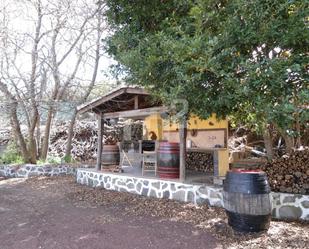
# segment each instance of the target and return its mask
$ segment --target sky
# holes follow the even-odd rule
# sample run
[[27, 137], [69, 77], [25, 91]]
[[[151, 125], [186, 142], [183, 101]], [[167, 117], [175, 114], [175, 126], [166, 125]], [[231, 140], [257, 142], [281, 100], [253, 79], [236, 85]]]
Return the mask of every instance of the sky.
[[[36, 12], [31, 5], [27, 6], [24, 0], [0, 0], [0, 9], [6, 13], [7, 26], [12, 36], [19, 37], [18, 39], [25, 39], [25, 42], [22, 44], [24, 52], [21, 52], [18, 56], [18, 63], [21, 70], [26, 72], [30, 70], [31, 63], [29, 63], [31, 58], [30, 53], [32, 46], [31, 38], [27, 37], [27, 34], [34, 35], [35, 25], [34, 17], [36, 16]], [[102, 49], [100, 54], [102, 54], [99, 65], [99, 69], [97, 77], [97, 82], [106, 81], [115, 81], [109, 74], [108, 78], [106, 75], [109, 71], [110, 66], [115, 63]], [[63, 74], [72, 72], [72, 66], [77, 61], [77, 57], [72, 53], [61, 68]], [[83, 67], [80, 67], [78, 77], [89, 80], [92, 75], [92, 71], [88, 61]], [[49, 31], [55, 23], [48, 15], [43, 17], [42, 26], [43, 31]], [[93, 0], [78, 0], [73, 2], [79, 1], [81, 5], [86, 4], [87, 6], [91, 4]], [[50, 39], [41, 42], [41, 46], [50, 46]], [[60, 41], [57, 47], [60, 56], [62, 49], [64, 51]], [[108, 35], [108, 31], [104, 31], [102, 39]], [[74, 17], [68, 19], [76, 18], [76, 26], [80, 18]], [[4, 24], [2, 14], [2, 25], [0, 23], [0, 27]], [[46, 4], [47, 0], [43, 0], [42, 1]], [[106, 27], [106, 24], [101, 25]], [[67, 37], [63, 39], [69, 39]]]

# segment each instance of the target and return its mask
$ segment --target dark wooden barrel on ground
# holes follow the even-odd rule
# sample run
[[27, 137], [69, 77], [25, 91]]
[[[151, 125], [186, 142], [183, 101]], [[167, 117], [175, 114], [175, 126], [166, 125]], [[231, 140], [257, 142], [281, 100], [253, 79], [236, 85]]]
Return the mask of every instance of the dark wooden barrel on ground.
[[104, 168], [104, 166], [113, 165], [119, 165], [120, 161], [120, 154], [118, 145], [103, 145], [102, 154], [102, 164]]
[[271, 192], [265, 172], [258, 170], [244, 170], [238, 169], [236, 170], [232, 170], [227, 173], [223, 188], [223, 195], [224, 205], [228, 218], [228, 223], [234, 230], [242, 232], [257, 232], [267, 230], [269, 227], [271, 216], [271, 206], [269, 194]]
[[158, 158], [157, 162], [158, 166], [158, 174], [160, 178], [179, 178], [179, 143], [165, 142], [160, 142], [158, 152]]

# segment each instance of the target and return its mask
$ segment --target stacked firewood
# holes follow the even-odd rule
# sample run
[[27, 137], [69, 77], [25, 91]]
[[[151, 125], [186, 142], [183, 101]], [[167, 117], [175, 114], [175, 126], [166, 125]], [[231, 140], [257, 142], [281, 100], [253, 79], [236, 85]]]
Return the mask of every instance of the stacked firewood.
[[[77, 161], [89, 161], [93, 160], [96, 156], [97, 132], [97, 127], [95, 122], [77, 122], [74, 129], [74, 133], [72, 143], [72, 158]], [[56, 126], [52, 131], [50, 142], [49, 151], [50, 156], [60, 157], [64, 157], [65, 153], [68, 135], [68, 122], [63, 122], [65, 123], [57, 124]]]
[[187, 153], [186, 164], [186, 168], [190, 170], [193, 170], [203, 172], [208, 172], [212, 173], [214, 169], [213, 162], [213, 158], [212, 154], [208, 153], [196, 152], [189, 152]]
[[286, 155], [280, 158], [275, 159], [261, 167], [262, 170], [266, 172], [272, 190], [281, 192], [292, 193], [309, 194], [309, 148], [304, 150], [298, 150], [293, 152], [289, 155]]
[[[72, 146], [71, 155], [74, 160], [79, 161], [91, 161], [96, 160], [97, 154], [97, 146], [98, 130], [97, 123], [93, 121], [77, 121], [74, 129], [74, 133], [72, 142]], [[69, 122], [64, 122], [56, 125], [52, 130], [51, 139], [50, 138], [49, 156], [64, 157], [65, 153], [68, 135], [68, 130]], [[109, 144], [118, 142], [123, 140], [123, 127], [128, 124], [124, 121], [120, 121], [115, 124], [111, 125], [107, 123], [104, 126], [103, 143]], [[142, 134], [142, 125], [138, 122], [130, 124], [132, 131], [132, 137], [137, 139], [141, 139], [140, 137]]]
[[0, 146], [3, 146], [8, 144], [11, 138], [11, 130], [7, 129], [0, 129]]

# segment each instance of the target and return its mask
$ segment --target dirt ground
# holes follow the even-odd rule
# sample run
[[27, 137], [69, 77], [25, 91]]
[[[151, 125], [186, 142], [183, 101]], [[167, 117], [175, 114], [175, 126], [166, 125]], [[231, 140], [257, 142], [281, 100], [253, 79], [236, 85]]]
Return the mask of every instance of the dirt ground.
[[193, 248], [191, 249], [206, 248], [309, 248], [309, 223], [279, 222], [273, 221], [268, 232], [256, 234], [243, 235], [234, 232], [227, 224], [226, 217], [223, 209], [204, 206], [195, 207], [194, 205], [167, 200], [152, 199], [126, 193], [121, 193], [99, 189], [94, 189], [76, 184], [73, 177], [61, 177], [47, 178], [41, 177], [27, 180], [17, 179], [0, 179], [0, 249], [22, 249], [43, 248], [58, 249], [73, 248], [133, 249], [155, 248], [170, 249]]

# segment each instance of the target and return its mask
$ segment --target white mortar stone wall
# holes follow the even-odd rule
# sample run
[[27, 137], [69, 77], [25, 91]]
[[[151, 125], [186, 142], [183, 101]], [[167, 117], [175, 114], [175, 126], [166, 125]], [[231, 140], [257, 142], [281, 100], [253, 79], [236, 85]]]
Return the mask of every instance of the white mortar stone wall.
[[272, 216], [279, 219], [298, 219], [309, 220], [309, 195], [294, 194], [282, 193], [272, 192], [271, 194], [272, 212]]
[[[76, 168], [73, 167], [69, 165], [40, 165], [27, 164], [23, 165], [0, 165], [0, 176], [10, 178], [14, 177], [19, 178], [27, 178], [33, 176], [49, 176], [70, 175], [75, 175], [76, 173]], [[85, 165], [84, 167], [89, 167]]]
[[[203, 204], [205, 203], [212, 206], [223, 207], [222, 188], [211, 185], [200, 185], [186, 184], [178, 182], [159, 179], [153, 179], [108, 173], [99, 172], [94, 170], [84, 169], [78, 169], [76, 175], [78, 183], [94, 187], [98, 187], [123, 192], [128, 192], [145, 196], [159, 198], [165, 198], [197, 204]], [[309, 220], [309, 195], [300, 195], [270, 192], [270, 197], [272, 205], [272, 217], [279, 219], [296, 219]]]
[[78, 169], [77, 174], [77, 182], [86, 185], [93, 187], [101, 187], [110, 190], [114, 190], [122, 192], [128, 192], [145, 196], [159, 198], [165, 198], [198, 204], [206, 203], [213, 206], [223, 207], [222, 188], [213, 186], [185, 184], [173, 181], [157, 179], [153, 179], [116, 174], [97, 172], [87, 169]]
[[[83, 169], [77, 169], [69, 165], [44, 165], [40, 166], [36, 165], [27, 164], [20, 166], [0, 165], [0, 176], [7, 177], [18, 177], [45, 176], [76, 175], [77, 182], [92, 187], [101, 187], [109, 190], [113, 190], [123, 192], [128, 192], [140, 195], [157, 198], [165, 198], [197, 204], [207, 204], [212, 206], [223, 207], [222, 188], [211, 185], [201, 185], [186, 184], [175, 181], [137, 177], [117, 174], [98, 172], [93, 169], [88, 169], [86, 164]], [[270, 195], [272, 207], [272, 215], [274, 218], [281, 219], [295, 220], [296, 219], [309, 220], [309, 195], [293, 194], [273, 192]]]

